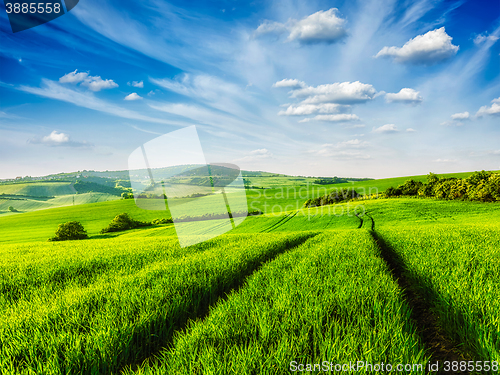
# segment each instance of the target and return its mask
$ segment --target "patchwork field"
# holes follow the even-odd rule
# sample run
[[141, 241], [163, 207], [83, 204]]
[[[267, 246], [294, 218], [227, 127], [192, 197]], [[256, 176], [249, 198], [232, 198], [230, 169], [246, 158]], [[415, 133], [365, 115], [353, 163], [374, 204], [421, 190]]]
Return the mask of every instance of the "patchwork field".
[[[269, 199], [249, 190], [249, 204], [283, 207], [279, 211], [265, 210], [263, 215], [249, 217], [234, 229], [214, 239], [180, 249], [173, 224], [158, 225], [116, 233], [98, 234], [118, 214], [125, 212], [138, 221], [169, 217], [168, 212], [137, 208], [133, 199], [126, 199], [5, 215], [0, 217], [0, 373], [13, 374], [281, 374], [304, 371], [312, 363], [311, 372], [337, 371], [335, 366], [355, 362], [366, 373], [379, 373], [368, 366], [384, 363], [395, 367], [385, 373], [438, 373], [429, 366], [439, 360], [440, 372], [457, 361], [457, 374], [461, 365], [475, 365], [462, 373], [495, 374], [500, 356], [500, 245], [500, 204], [418, 198], [365, 199], [328, 206], [302, 208], [305, 197], [277, 196], [282, 186], [267, 190]], [[91, 238], [79, 241], [47, 242], [60, 223], [80, 220]]]

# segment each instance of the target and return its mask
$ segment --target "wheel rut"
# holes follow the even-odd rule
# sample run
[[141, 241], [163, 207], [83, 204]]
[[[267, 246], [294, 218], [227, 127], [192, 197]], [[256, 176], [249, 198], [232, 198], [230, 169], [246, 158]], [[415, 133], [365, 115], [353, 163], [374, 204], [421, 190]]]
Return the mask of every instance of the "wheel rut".
[[[371, 221], [371, 229], [369, 232], [380, 251], [380, 256], [387, 265], [393, 278], [403, 292], [404, 299], [411, 309], [411, 318], [414, 322], [421, 340], [431, 355], [431, 359], [429, 363], [436, 363], [438, 360], [440, 370], [431, 372], [426, 369], [426, 373], [441, 374], [450, 374], [450, 372], [444, 372], [444, 361], [471, 361], [467, 354], [463, 353], [459, 348], [460, 343], [453, 342], [440, 325], [439, 318], [434, 311], [432, 303], [430, 301], [439, 299], [438, 294], [426, 280], [410, 272], [401, 257], [375, 230], [375, 222], [373, 217], [365, 214]], [[471, 374], [467, 371], [451, 372], [457, 374]], [[436, 298], [430, 298], [426, 295], [436, 296]], [[425, 289], [427, 292], [425, 296], [422, 291]], [[458, 315], [459, 313], [455, 311], [454, 314]]]

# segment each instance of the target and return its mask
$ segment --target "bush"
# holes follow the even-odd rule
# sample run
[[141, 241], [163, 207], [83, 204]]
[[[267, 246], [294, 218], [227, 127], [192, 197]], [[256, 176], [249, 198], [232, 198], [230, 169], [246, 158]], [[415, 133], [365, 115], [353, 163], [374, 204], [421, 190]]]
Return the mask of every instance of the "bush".
[[150, 222], [145, 222], [137, 221], [133, 219], [127, 213], [123, 213], [116, 216], [107, 227], [101, 230], [100, 233], [104, 233], [121, 231], [138, 228], [139, 227], [150, 226], [153, 224]]
[[402, 193], [400, 189], [399, 188], [395, 188], [391, 186], [392, 187], [387, 188], [385, 192], [385, 195], [388, 197], [400, 196]]
[[166, 224], [174, 223], [172, 218], [162, 218], [160, 219], [154, 219], [152, 222], [153, 225]]
[[55, 237], [48, 240], [50, 241], [57, 241], [72, 240], [76, 240], [88, 238], [87, 232], [86, 231], [81, 223], [77, 221], [70, 221], [72, 222], [67, 222], [63, 224], [59, 224], [59, 225], [55, 233]]
[[398, 190], [400, 190], [402, 195], [417, 195], [419, 191], [419, 189], [423, 186], [422, 182], [413, 180], [414, 179], [409, 179], [411, 180], [407, 180], [404, 184], [398, 186]]

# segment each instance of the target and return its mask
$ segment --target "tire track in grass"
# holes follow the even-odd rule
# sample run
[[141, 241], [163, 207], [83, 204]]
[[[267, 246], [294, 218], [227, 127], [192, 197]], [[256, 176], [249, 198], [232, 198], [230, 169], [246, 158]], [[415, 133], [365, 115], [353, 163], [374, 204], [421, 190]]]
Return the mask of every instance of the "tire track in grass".
[[[311, 232], [286, 243], [278, 244], [278, 249], [269, 254], [264, 254], [261, 258], [251, 262], [250, 266], [240, 270], [229, 280], [221, 280], [218, 285], [211, 285], [210, 288], [204, 291], [188, 304], [179, 304], [177, 311], [171, 311], [168, 317], [170, 324], [168, 331], [163, 333], [163, 337], [150, 346], [147, 356], [141, 356], [134, 361], [123, 361], [120, 365], [118, 371], [104, 372], [111, 374], [122, 373], [125, 369], [135, 371], [141, 364], [154, 358], [162, 350], [168, 349], [172, 345], [174, 337], [177, 332], [185, 332], [189, 321], [192, 320], [204, 320], [208, 315], [211, 308], [226, 300], [230, 294], [237, 293], [246, 283], [248, 278], [259, 271], [263, 266], [271, 262], [281, 254], [292, 251], [299, 247], [312, 238], [318, 235], [320, 232]], [[138, 343], [141, 339], [141, 336], [134, 335], [129, 341]]]
[[295, 216], [296, 216], [299, 211], [296, 211], [296, 212], [286, 215], [281, 219], [267, 228], [262, 230], [261, 233], [268, 233], [275, 229], [284, 224], [290, 220]]
[[362, 228], [364, 220], [363, 222], [363, 220], [359, 214], [355, 214], [355, 215], [360, 221], [360, 223], [358, 227], [356, 228], [358, 229]]
[[[452, 341], [441, 326], [439, 322], [439, 318], [433, 311], [432, 303], [424, 295], [420, 290], [424, 289], [432, 296], [430, 300], [435, 301], [439, 299], [439, 295], [435, 289], [423, 278], [409, 271], [402, 258], [375, 230], [375, 222], [373, 218], [365, 214], [371, 219], [371, 229], [369, 232], [373, 240], [380, 250], [380, 256], [388, 266], [390, 272], [393, 278], [403, 292], [404, 297], [411, 309], [411, 317], [417, 328], [417, 332], [425, 346], [431, 354], [431, 359], [428, 363], [436, 363], [438, 360], [440, 369], [436, 374], [471, 374], [467, 371], [445, 372], [443, 369], [444, 361], [471, 361], [467, 354], [461, 352], [459, 348], [460, 344]], [[457, 311], [453, 311], [453, 315], [462, 315]], [[431, 373], [427, 369], [425, 373]]]

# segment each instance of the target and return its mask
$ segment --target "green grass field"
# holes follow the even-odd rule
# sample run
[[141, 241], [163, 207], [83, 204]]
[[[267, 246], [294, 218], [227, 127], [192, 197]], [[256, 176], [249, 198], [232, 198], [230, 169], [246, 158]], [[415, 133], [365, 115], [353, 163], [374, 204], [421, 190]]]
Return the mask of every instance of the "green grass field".
[[[500, 361], [500, 205], [496, 203], [449, 201], [426, 198], [368, 199], [321, 207], [301, 208], [307, 194], [316, 194], [318, 187], [279, 177], [250, 177], [251, 182], [269, 179], [273, 188], [247, 191], [249, 204], [264, 209], [265, 214], [248, 218], [240, 225], [218, 238], [180, 249], [173, 223], [102, 235], [98, 234], [116, 215], [127, 211], [133, 219], [147, 221], [170, 216], [168, 212], [138, 208], [133, 200], [115, 200], [0, 215], [0, 374], [287, 374], [298, 364], [334, 365], [360, 361], [365, 364], [415, 364], [414, 368], [386, 373], [420, 373], [430, 363], [449, 361]], [[90, 240], [47, 242], [60, 223], [78, 219], [88, 231]], [[381, 189], [403, 183], [405, 178], [354, 182]], [[472, 370], [477, 374], [498, 374], [495, 366], [492, 371]], [[154, 207], [156, 200], [143, 200], [141, 205]], [[73, 195], [58, 195], [55, 199], [67, 199]], [[309, 372], [321, 373], [318, 367]]]

